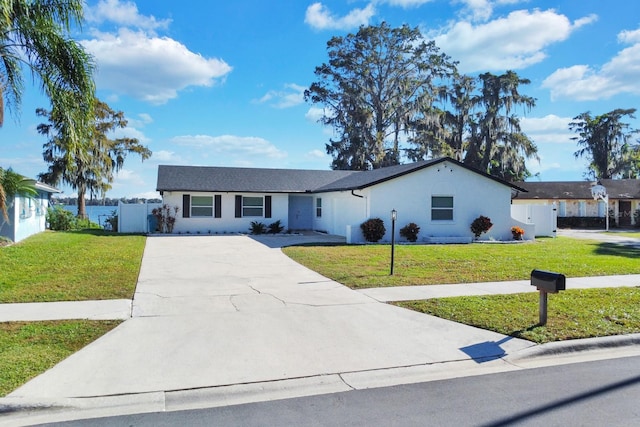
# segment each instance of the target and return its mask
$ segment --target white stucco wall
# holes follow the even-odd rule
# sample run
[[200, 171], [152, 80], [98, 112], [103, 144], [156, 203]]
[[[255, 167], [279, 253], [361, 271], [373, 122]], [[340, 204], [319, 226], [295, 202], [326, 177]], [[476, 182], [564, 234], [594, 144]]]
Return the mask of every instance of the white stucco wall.
[[16, 197], [12, 205], [8, 211], [9, 215], [9, 222], [5, 222], [3, 218], [0, 218], [0, 234], [16, 242], [20, 241], [34, 234], [45, 231], [46, 227], [46, 213], [49, 206], [48, 193], [44, 192], [38, 192], [38, 196], [33, 198], [21, 197]]
[[[251, 221], [258, 221], [267, 225], [279, 220], [286, 230], [288, 226], [288, 195], [282, 194], [228, 193], [199, 192], [163, 192], [163, 203], [173, 207], [177, 205], [180, 209], [176, 217], [174, 233], [210, 234], [239, 233], [248, 233]], [[183, 218], [183, 197], [184, 193], [194, 196], [210, 196], [221, 195], [221, 218], [209, 217], [197, 217]], [[264, 208], [262, 217], [249, 217], [235, 218], [235, 195], [254, 197], [263, 197], [269, 194], [272, 198], [272, 213], [271, 218], [264, 218]]]
[[[363, 197], [355, 197], [349, 192], [319, 194], [323, 199], [323, 217], [315, 222], [316, 229], [324, 230], [332, 234], [345, 235], [346, 225], [351, 225], [353, 243], [364, 241], [359, 225], [368, 218], [380, 217], [384, 222], [387, 232], [383, 239], [386, 243], [391, 240], [391, 209], [397, 210], [396, 241], [402, 241], [398, 230], [410, 222], [416, 223], [420, 228], [419, 241], [424, 241], [426, 237], [473, 237], [470, 227], [471, 222], [480, 215], [488, 216], [494, 225], [488, 233], [482, 235], [481, 239], [511, 240], [511, 227], [520, 223], [511, 219], [511, 189], [507, 186], [451, 163], [446, 162], [355, 192]], [[431, 196], [452, 196], [454, 201], [453, 214], [454, 218], [450, 221], [431, 220]]]

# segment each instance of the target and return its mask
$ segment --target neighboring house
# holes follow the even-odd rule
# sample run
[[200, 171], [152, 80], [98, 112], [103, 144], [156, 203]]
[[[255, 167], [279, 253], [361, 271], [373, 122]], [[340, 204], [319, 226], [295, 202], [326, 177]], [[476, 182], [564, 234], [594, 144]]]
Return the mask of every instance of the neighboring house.
[[[367, 219], [377, 217], [383, 219], [387, 232], [382, 241], [389, 241], [391, 237], [391, 209], [397, 210], [396, 239], [400, 240], [399, 229], [412, 221], [421, 227], [419, 239], [423, 241], [452, 238], [471, 241], [473, 235], [470, 229], [471, 222], [480, 215], [488, 216], [495, 226], [482, 239], [512, 240], [511, 226], [528, 226], [512, 219], [510, 213], [511, 198], [514, 193], [525, 190], [515, 185], [475, 170], [450, 158], [432, 160], [365, 171], [301, 170], [183, 166], [159, 165], [157, 188], [167, 205], [179, 208], [173, 233], [217, 233], [248, 232], [251, 222], [258, 221], [267, 225], [279, 219], [287, 230], [314, 230], [347, 237], [347, 242], [360, 242], [364, 239], [359, 225]], [[524, 235], [533, 239], [534, 232]]]
[[60, 193], [61, 191], [46, 184], [34, 181], [34, 185], [38, 195], [34, 197], [16, 196], [10, 205], [8, 211], [9, 217], [9, 221], [5, 221], [0, 214], [0, 235], [17, 242], [46, 229], [46, 215], [50, 200], [50, 196], [54, 193]]
[[611, 212], [611, 219], [615, 221], [615, 226], [626, 227], [636, 225], [636, 219], [634, 215], [640, 208], [640, 180], [634, 179], [622, 179], [618, 180], [604, 179], [599, 182], [606, 188], [609, 200], [608, 209], [603, 200], [594, 200], [590, 188], [597, 183], [590, 181], [538, 182], [519, 182], [515, 184], [528, 192], [519, 194], [513, 201], [514, 204], [556, 204], [558, 218], [569, 217], [605, 217], [607, 210]]

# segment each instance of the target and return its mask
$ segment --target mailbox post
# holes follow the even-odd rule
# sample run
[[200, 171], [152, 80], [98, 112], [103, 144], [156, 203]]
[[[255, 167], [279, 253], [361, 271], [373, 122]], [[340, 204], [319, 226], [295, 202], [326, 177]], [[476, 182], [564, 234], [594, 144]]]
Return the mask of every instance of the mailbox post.
[[539, 325], [545, 325], [547, 322], [547, 298], [548, 293], [557, 293], [561, 290], [566, 290], [566, 278], [563, 274], [540, 270], [533, 270], [531, 273], [531, 285], [536, 286], [538, 291], [540, 292], [539, 321]]
[[397, 212], [394, 208], [391, 212], [392, 229], [391, 234], [391, 256], [390, 275], [394, 275], [394, 263], [395, 241], [395, 225], [397, 218]]

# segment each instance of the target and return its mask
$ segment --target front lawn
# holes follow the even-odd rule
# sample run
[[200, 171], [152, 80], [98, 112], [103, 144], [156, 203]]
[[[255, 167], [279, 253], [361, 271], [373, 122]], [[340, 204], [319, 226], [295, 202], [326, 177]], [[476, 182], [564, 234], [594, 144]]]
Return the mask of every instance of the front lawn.
[[393, 303], [396, 305], [439, 317], [539, 343], [555, 341], [636, 333], [640, 333], [640, 288], [609, 288], [605, 289], [590, 289], [570, 290], [548, 295], [548, 317], [546, 326], [539, 326], [539, 293], [501, 295], [457, 297]]
[[0, 247], [0, 303], [21, 302], [70, 301], [113, 299], [131, 299], [134, 293], [142, 258], [146, 238], [141, 235], [128, 235], [105, 232], [98, 229], [73, 232], [46, 232], [37, 234], [11, 246]]
[[4, 396], [34, 377], [47, 370], [118, 325], [121, 321], [93, 321], [86, 320], [82, 321], [19, 322], [0, 323], [0, 396]]
[[532, 269], [550, 270], [574, 277], [628, 274], [640, 274], [640, 249], [596, 241], [560, 237], [538, 239], [534, 242], [512, 243], [484, 243], [441, 245], [395, 245], [394, 275], [390, 277], [390, 245], [295, 246], [282, 249], [284, 253], [296, 261], [321, 274], [354, 289], [376, 287], [466, 283], [515, 280], [528, 280]]

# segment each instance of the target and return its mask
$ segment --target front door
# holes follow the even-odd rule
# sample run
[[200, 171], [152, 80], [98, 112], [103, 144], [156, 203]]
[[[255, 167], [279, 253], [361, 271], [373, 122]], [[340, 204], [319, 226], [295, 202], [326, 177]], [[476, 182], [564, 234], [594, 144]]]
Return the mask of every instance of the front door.
[[631, 207], [631, 201], [625, 201], [619, 200], [619, 218], [618, 225], [621, 227], [627, 227], [631, 226], [631, 214], [632, 216]]
[[313, 227], [313, 196], [298, 196], [290, 195], [289, 198], [288, 225], [290, 230], [311, 230]]

